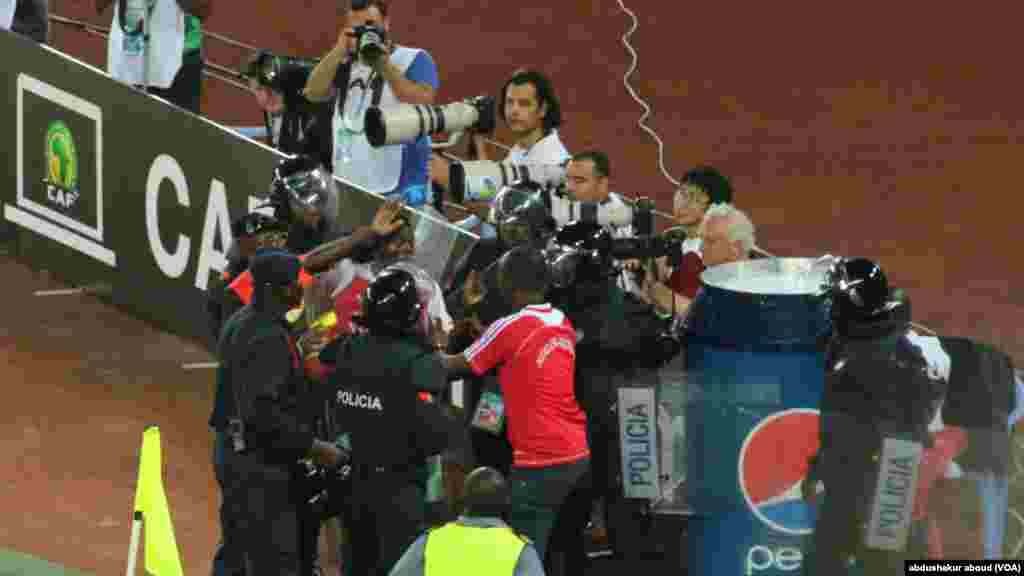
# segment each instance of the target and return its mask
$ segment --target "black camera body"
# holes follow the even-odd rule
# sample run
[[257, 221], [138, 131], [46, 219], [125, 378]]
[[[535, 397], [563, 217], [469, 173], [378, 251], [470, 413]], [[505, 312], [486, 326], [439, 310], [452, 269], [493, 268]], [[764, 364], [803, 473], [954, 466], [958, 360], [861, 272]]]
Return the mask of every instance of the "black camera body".
[[681, 253], [682, 241], [655, 235], [615, 238], [606, 230], [593, 221], [578, 221], [566, 225], [557, 233], [551, 246], [545, 252], [552, 284], [556, 288], [565, 288], [582, 283], [597, 282], [616, 275], [620, 272], [614, 262], [618, 260], [644, 260], [665, 257], [675, 260]]
[[368, 65], [372, 65], [380, 58], [384, 56], [388, 53], [386, 30], [377, 26], [370, 24], [365, 24], [356, 27], [353, 32], [356, 40], [356, 53], [361, 60]]
[[254, 78], [261, 86], [266, 86], [283, 95], [290, 100], [301, 94], [307, 80], [312, 71], [319, 62], [319, 59], [311, 59], [277, 55], [268, 50], [261, 50], [247, 66], [244, 73], [245, 77]]

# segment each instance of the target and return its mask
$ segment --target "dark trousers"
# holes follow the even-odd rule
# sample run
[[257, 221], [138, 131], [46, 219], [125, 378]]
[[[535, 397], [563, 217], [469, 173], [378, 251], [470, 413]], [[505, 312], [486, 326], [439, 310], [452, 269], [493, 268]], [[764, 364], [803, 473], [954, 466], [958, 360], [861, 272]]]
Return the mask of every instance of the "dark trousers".
[[200, 50], [183, 53], [183, 61], [171, 85], [167, 88], [149, 87], [148, 91], [152, 94], [160, 97], [178, 106], [196, 114], [200, 113], [203, 66], [202, 54]]
[[469, 431], [474, 460], [474, 467], [486, 466], [494, 468], [507, 477], [510, 473], [512, 461], [512, 448], [504, 431], [499, 436], [486, 431], [471, 427]]
[[345, 506], [344, 516], [349, 538], [343, 553], [348, 574], [364, 576], [387, 575], [408, 547], [415, 540], [425, 527], [424, 508], [424, 492], [416, 482], [412, 471], [379, 471], [363, 466], [357, 466], [353, 472], [352, 493]]
[[230, 513], [226, 496], [224, 462], [224, 451], [229, 448], [229, 440], [226, 432], [217, 430], [214, 435], [213, 456], [213, 464], [216, 480], [221, 491], [221, 502], [219, 513], [221, 528], [221, 540], [214, 557], [212, 568], [212, 576], [238, 576], [244, 574], [244, 559], [239, 541], [240, 529], [236, 518]]
[[589, 564], [584, 543], [584, 531], [590, 519], [592, 507], [592, 474], [589, 470], [577, 483], [561, 506], [548, 543], [547, 552], [544, 557], [545, 573], [549, 576], [581, 576], [587, 572]]
[[[869, 549], [864, 546], [864, 532], [861, 521], [864, 515], [855, 498], [843, 498], [838, 494], [830, 498], [826, 493], [820, 508], [820, 513], [812, 538], [813, 544], [809, 554], [805, 555], [805, 575], [833, 574], [844, 575], [849, 573], [862, 574], [866, 576], [898, 576], [904, 574], [904, 561], [927, 556], [927, 531], [925, 522], [913, 523], [906, 551], [892, 552]], [[851, 571], [854, 562], [856, 567]]]
[[[560, 543], [574, 529], [582, 547], [582, 532], [585, 527], [589, 511], [589, 494], [586, 485], [590, 463], [589, 457], [572, 463], [539, 468], [525, 468], [513, 466], [509, 479], [512, 504], [508, 524], [531, 539], [539, 556], [543, 559], [550, 543]], [[564, 514], [566, 518], [560, 525], [559, 518]], [[583, 513], [576, 516], [577, 509], [584, 509]], [[570, 506], [570, 510], [565, 509], [566, 504]]]
[[229, 449], [224, 452], [224, 498], [228, 513], [236, 523], [239, 544], [248, 576], [296, 576], [302, 573], [303, 560], [300, 545], [300, 528], [299, 509], [294, 500], [291, 471], [284, 467], [268, 464], [259, 453], [237, 454]]

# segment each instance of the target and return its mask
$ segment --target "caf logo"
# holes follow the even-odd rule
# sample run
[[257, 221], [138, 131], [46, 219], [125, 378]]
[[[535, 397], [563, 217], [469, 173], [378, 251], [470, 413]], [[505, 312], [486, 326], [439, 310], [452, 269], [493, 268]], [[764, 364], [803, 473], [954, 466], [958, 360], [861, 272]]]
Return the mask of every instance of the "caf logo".
[[48, 200], [63, 210], [67, 210], [74, 206], [80, 196], [79, 185], [79, 174], [78, 155], [73, 136], [68, 127], [61, 121], [54, 121], [48, 126], [45, 142], [45, 153], [47, 174], [43, 181], [46, 186]]

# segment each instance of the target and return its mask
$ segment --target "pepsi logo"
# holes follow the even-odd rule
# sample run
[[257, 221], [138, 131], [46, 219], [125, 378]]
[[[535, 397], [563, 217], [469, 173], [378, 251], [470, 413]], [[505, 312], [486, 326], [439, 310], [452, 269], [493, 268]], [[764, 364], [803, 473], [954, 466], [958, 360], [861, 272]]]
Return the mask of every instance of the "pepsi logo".
[[741, 491], [748, 506], [755, 516], [774, 530], [791, 535], [806, 535], [813, 531], [815, 515], [812, 505], [803, 500], [801, 490], [808, 471], [809, 461], [819, 448], [819, 410], [798, 408], [772, 414], [760, 421], [747, 435], [740, 449], [738, 477]]

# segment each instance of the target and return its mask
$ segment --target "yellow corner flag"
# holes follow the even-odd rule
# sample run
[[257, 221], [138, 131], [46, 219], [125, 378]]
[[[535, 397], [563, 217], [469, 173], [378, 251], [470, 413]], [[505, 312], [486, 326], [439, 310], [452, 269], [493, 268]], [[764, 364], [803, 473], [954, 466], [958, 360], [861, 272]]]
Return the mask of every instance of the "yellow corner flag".
[[145, 429], [140, 458], [139, 471], [134, 508], [135, 512], [142, 515], [144, 529], [145, 573], [155, 576], [182, 576], [183, 573], [165, 492], [162, 481], [162, 465], [160, 433], [158, 427], [153, 426]]

